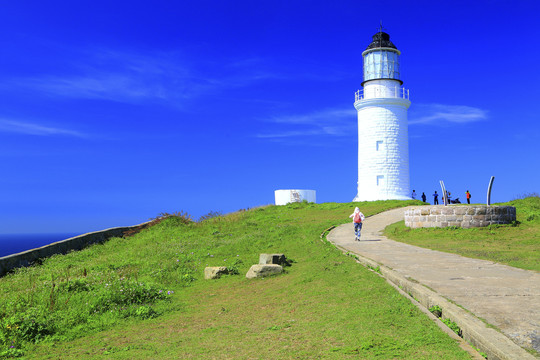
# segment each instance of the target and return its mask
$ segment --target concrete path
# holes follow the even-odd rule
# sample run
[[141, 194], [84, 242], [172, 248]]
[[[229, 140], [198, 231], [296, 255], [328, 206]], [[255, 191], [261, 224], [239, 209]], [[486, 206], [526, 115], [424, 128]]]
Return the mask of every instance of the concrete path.
[[380, 234], [387, 225], [403, 220], [404, 208], [389, 211], [367, 218], [363, 225], [361, 241], [355, 241], [353, 227], [351, 223], [338, 226], [328, 234], [327, 239], [339, 247], [382, 265], [402, 278], [425, 285], [418, 287], [430, 290], [454, 303], [499, 329], [516, 344], [540, 352], [540, 273], [523, 270], [483, 260], [479, 260], [422, 248], [390, 240]]

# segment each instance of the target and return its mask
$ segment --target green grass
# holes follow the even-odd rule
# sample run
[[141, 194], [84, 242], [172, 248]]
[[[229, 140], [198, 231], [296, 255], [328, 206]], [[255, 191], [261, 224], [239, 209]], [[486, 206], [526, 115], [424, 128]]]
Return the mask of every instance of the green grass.
[[535, 196], [525, 198], [498, 205], [510, 205], [516, 207], [518, 223], [509, 225], [492, 225], [487, 227], [466, 229], [452, 227], [444, 228], [431, 228], [411, 229], [405, 226], [403, 221], [391, 225], [386, 228], [384, 234], [394, 240], [426, 248], [462, 255], [468, 257], [488, 260], [528, 270], [540, 271], [540, 197]]
[[[114, 239], [81, 251], [47, 259], [41, 266], [21, 269], [0, 279], [0, 351], [5, 357], [23, 353], [27, 359], [143, 359], [148, 358], [181, 359], [292, 359], [470, 359], [469, 355], [416, 308], [376, 274], [366, 269], [328, 243], [319, 239], [321, 232], [330, 226], [346, 222], [356, 204], [300, 204], [276, 207], [272, 206], [211, 218], [199, 223], [188, 223], [177, 217], [170, 218], [131, 237]], [[261, 279], [247, 280], [244, 275], [262, 252], [280, 252], [295, 261], [282, 275]], [[209, 281], [203, 279], [203, 267], [222, 265], [237, 268], [240, 274]], [[414, 202], [385, 201], [359, 204], [364, 214], [371, 215], [393, 207], [410, 205]]]

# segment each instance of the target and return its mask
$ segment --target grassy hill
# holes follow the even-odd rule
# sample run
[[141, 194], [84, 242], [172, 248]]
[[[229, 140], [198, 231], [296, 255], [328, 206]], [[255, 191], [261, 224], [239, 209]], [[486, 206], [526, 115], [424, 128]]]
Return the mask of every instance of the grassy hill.
[[[376, 274], [364, 268], [320, 238], [321, 232], [330, 226], [349, 221], [348, 217], [356, 204], [311, 204], [299, 203], [286, 206], [269, 206], [212, 218], [196, 223], [183, 216], [171, 217], [133, 236], [113, 239], [105, 243], [63, 256], [55, 256], [45, 260], [41, 266], [20, 269], [0, 279], [0, 357], [7, 357], [81, 359], [142, 359], [146, 358], [219, 359], [344, 359], [349, 358], [376, 359], [470, 359], [469, 355], [418, 310]], [[244, 275], [262, 252], [283, 253], [294, 261], [285, 274], [264, 279], [248, 280]], [[419, 202], [382, 201], [358, 204], [367, 216], [395, 207], [410, 205]], [[239, 273], [210, 281], [202, 279], [205, 266], [226, 266]]]

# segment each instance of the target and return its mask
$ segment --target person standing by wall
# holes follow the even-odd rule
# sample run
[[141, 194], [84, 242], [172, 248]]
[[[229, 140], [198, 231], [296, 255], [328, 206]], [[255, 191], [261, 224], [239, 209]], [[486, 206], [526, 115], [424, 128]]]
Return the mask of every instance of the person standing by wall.
[[413, 200], [415, 200], [417, 195], [415, 191], [416, 190], [413, 190], [411, 196]]
[[438, 200], [438, 196], [439, 196], [436, 190], [433, 195], [434, 199], [434, 203], [432, 204], [437, 205], [439, 204]]
[[466, 192], [466, 195], [467, 203], [470, 204], [470, 201], [471, 195], [468, 189]]
[[423, 192], [421, 196], [423, 202], [426, 202], [426, 196], [424, 192]]
[[361, 231], [363, 222], [365, 218], [364, 214], [360, 212], [360, 208], [356, 207], [353, 213], [349, 217], [349, 218], [353, 218], [354, 229], [355, 233], [355, 239], [356, 241], [360, 241]]

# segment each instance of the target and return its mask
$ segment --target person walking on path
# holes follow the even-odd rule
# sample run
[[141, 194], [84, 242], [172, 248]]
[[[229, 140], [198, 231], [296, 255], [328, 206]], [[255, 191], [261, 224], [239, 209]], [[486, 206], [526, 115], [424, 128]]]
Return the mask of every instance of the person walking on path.
[[415, 200], [417, 195], [415, 191], [416, 190], [413, 190], [411, 196], [413, 200]]
[[433, 195], [434, 199], [434, 205], [438, 205], [439, 204], [438, 199], [438, 195], [436, 190]]
[[426, 196], [424, 192], [423, 192], [421, 196], [423, 202], [425, 203], [426, 201]]
[[466, 192], [466, 195], [467, 203], [470, 204], [470, 201], [471, 195], [468, 189]]
[[356, 241], [360, 241], [361, 232], [362, 226], [362, 222], [363, 222], [365, 218], [364, 214], [360, 212], [360, 208], [356, 207], [353, 213], [349, 217], [349, 218], [353, 218], [354, 229], [355, 233], [355, 239]]

